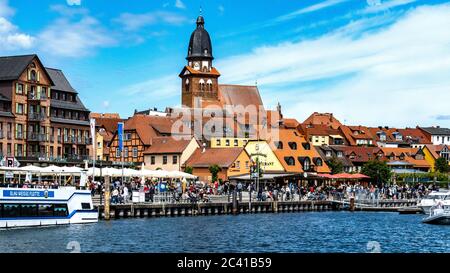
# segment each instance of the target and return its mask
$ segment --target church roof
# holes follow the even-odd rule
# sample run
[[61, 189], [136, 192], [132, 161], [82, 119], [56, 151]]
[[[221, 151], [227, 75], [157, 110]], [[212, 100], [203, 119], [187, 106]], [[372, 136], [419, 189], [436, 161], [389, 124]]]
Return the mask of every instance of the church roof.
[[224, 105], [241, 105], [245, 107], [254, 105], [257, 108], [254, 110], [258, 110], [258, 108], [263, 107], [263, 104], [257, 86], [232, 85], [224, 84], [219, 84], [219, 95], [220, 99]]
[[213, 59], [212, 52], [212, 47], [211, 40], [209, 34], [204, 27], [204, 19], [201, 15], [197, 19], [197, 27], [191, 35], [188, 50], [188, 54], [187, 59], [199, 57], [204, 58], [208, 58]]

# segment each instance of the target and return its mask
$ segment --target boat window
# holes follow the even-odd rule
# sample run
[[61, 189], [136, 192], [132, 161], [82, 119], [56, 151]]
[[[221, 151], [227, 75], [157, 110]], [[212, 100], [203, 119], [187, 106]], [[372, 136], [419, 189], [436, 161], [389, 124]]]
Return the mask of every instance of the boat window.
[[82, 209], [84, 210], [87, 209], [85, 210], [90, 210], [91, 208], [91, 207], [90, 203], [81, 203]]
[[54, 216], [66, 216], [68, 215], [68, 211], [67, 206], [66, 204], [55, 204], [54, 207]]
[[53, 205], [45, 204], [41, 204], [39, 205], [38, 206], [38, 215], [41, 216], [53, 216]]
[[20, 213], [20, 205], [18, 204], [4, 204], [3, 207], [3, 217], [6, 218], [19, 217]]
[[37, 206], [36, 204], [22, 204], [21, 207], [21, 217], [35, 217], [38, 215]]

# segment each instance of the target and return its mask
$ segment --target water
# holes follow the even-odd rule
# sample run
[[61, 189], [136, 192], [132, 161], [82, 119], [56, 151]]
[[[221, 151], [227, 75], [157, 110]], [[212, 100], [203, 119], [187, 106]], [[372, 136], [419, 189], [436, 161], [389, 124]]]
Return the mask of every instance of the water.
[[450, 252], [450, 226], [440, 226], [421, 224], [422, 215], [400, 215], [396, 213], [364, 212], [302, 212], [304, 213], [233, 215], [165, 218], [141, 218], [104, 221], [94, 224], [0, 230], [0, 252], [69, 252], [73, 251], [90, 252], [258, 252], [349, 252], [353, 253], [372, 252]]

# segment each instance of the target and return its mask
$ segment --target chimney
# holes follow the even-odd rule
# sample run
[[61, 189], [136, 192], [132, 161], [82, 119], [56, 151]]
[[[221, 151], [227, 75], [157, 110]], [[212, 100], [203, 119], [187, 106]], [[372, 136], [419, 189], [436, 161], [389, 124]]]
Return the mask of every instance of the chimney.
[[330, 120], [332, 123], [333, 119], [333, 113], [330, 113]]

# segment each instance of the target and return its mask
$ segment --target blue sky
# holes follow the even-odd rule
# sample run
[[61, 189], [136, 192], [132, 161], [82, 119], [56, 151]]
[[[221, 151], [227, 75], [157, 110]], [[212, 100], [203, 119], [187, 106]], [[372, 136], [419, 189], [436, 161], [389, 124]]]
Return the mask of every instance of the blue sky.
[[257, 84], [267, 108], [274, 108], [277, 102], [281, 103], [284, 115], [303, 120], [313, 112], [332, 112], [345, 124], [377, 126], [382, 125], [395, 126], [438, 125], [450, 127], [450, 3], [446, 1], [393, 0], [325, 0], [283, 1], [281, 5], [274, 1], [246, 1], [130, 0], [126, 1], [86, 0], [14, 0], [0, 0], [0, 55], [37, 53], [47, 66], [62, 69], [89, 109], [95, 112], [118, 112], [124, 117], [131, 115], [135, 109], [141, 110], [152, 107], [178, 106], [180, 102], [180, 80], [177, 75], [185, 64], [188, 42], [201, 6], [206, 22], [205, 26], [211, 35], [215, 60], [214, 65], [221, 73], [220, 83]]

